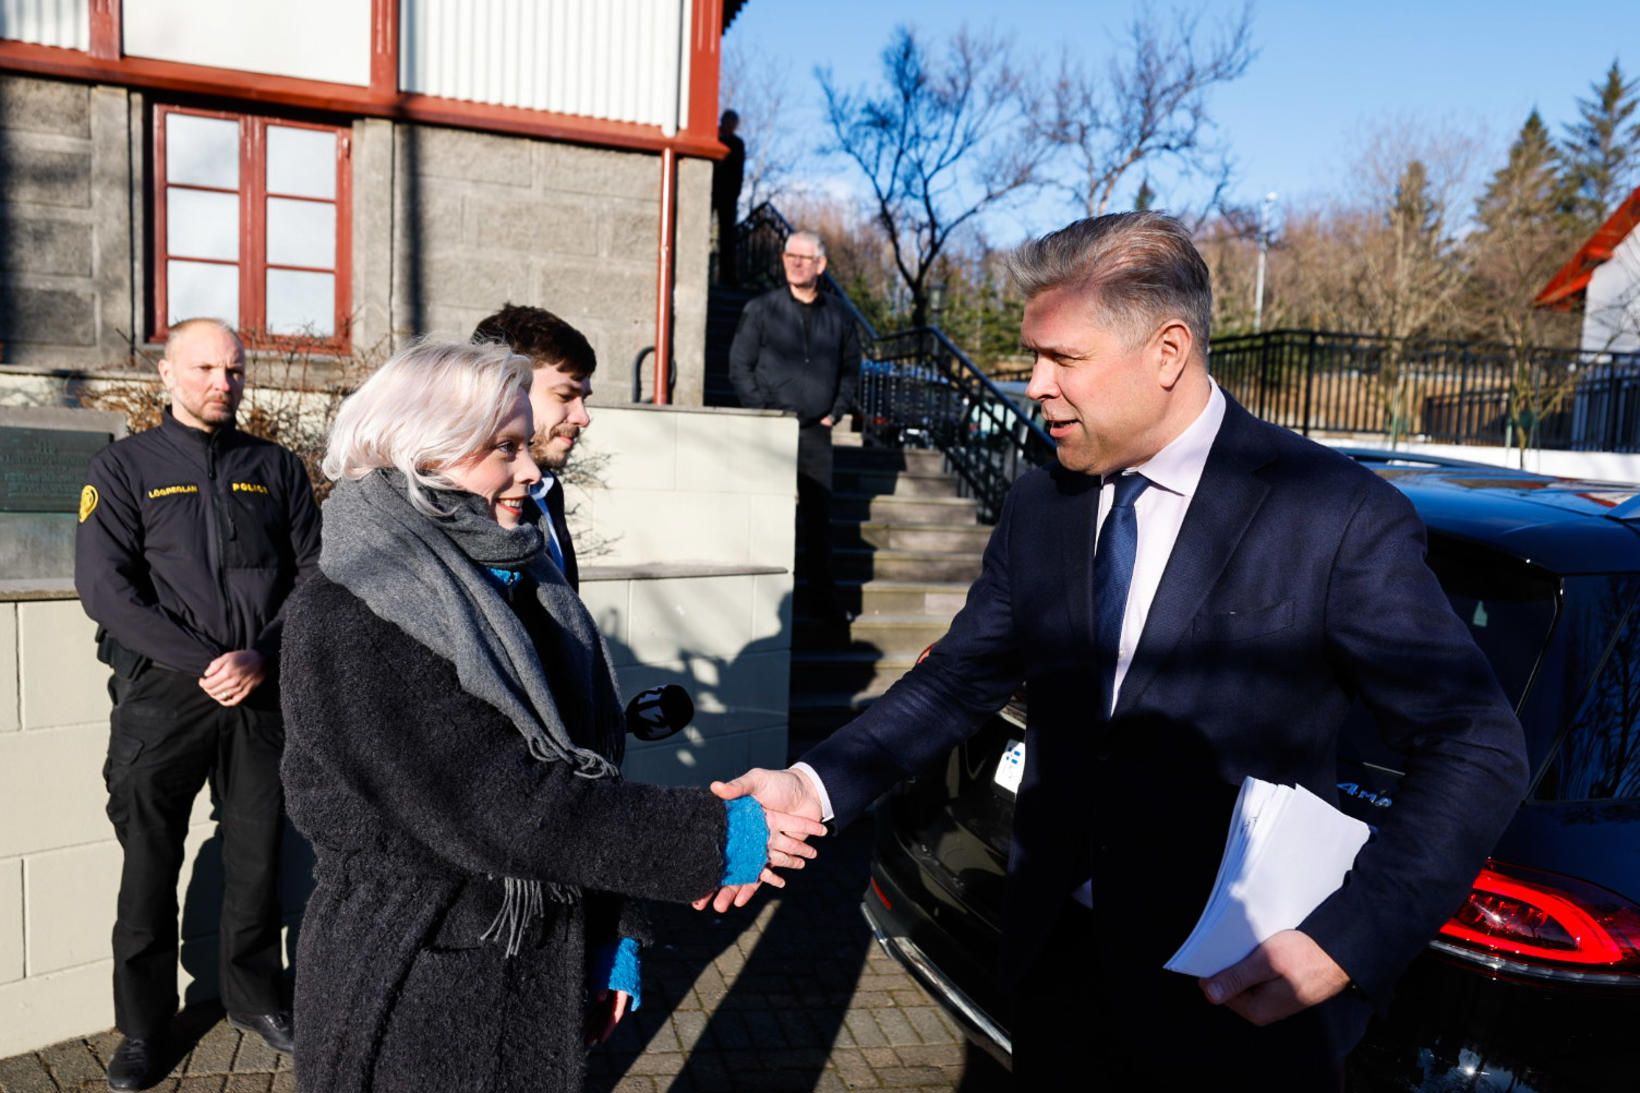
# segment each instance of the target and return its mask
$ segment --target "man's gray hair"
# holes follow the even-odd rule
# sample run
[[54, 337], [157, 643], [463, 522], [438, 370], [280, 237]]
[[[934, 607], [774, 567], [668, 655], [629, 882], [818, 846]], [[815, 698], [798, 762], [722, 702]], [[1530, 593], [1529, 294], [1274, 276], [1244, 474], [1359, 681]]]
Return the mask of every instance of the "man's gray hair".
[[1153, 212], [1124, 212], [1079, 220], [1063, 228], [1023, 244], [1008, 260], [1010, 272], [1027, 299], [1061, 286], [1075, 286], [1089, 296], [1089, 302], [1104, 323], [1126, 330], [1133, 345], [1149, 336], [1164, 319], [1179, 319], [1189, 327], [1199, 355], [1206, 360], [1211, 321], [1212, 299], [1209, 271], [1182, 224], [1173, 217]]
[[822, 257], [826, 256], [826, 248], [823, 240], [817, 233], [811, 230], [804, 229], [791, 232], [787, 239], [787, 244], [796, 239], [802, 239], [812, 243], [818, 256]]

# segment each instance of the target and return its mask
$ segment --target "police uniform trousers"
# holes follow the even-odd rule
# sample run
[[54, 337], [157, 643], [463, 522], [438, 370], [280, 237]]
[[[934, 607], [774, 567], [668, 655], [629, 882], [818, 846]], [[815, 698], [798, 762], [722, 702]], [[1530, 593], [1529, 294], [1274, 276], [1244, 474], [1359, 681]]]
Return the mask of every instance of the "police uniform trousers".
[[115, 703], [105, 773], [109, 815], [124, 853], [113, 943], [116, 1024], [127, 1037], [162, 1036], [177, 1008], [178, 917], [177, 888], [189, 818], [200, 788], [209, 781], [216, 806], [224, 881], [219, 929], [221, 998], [229, 1012], [259, 1014], [282, 1009], [280, 912], [278, 874], [283, 805], [279, 769], [284, 736], [274, 681], [263, 682], [239, 707], [223, 707], [203, 691], [195, 677], [151, 665], [130, 681], [116, 675], [109, 685]]

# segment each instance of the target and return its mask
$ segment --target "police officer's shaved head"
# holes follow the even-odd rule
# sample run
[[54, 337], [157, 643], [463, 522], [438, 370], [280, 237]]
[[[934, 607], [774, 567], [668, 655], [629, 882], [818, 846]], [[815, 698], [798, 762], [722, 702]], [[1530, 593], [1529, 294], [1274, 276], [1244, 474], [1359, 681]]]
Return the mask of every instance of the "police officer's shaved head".
[[214, 330], [225, 335], [233, 341], [242, 357], [244, 353], [243, 341], [234, 328], [222, 320], [210, 317], [195, 317], [182, 320], [169, 326], [167, 342], [167, 352], [180, 336], [184, 336], [196, 330]]
[[194, 318], [175, 324], [170, 329], [164, 356], [158, 364], [159, 375], [170, 396], [172, 417], [188, 427], [208, 432], [233, 423], [244, 392], [245, 378], [244, 346], [237, 333], [227, 324], [212, 318]]

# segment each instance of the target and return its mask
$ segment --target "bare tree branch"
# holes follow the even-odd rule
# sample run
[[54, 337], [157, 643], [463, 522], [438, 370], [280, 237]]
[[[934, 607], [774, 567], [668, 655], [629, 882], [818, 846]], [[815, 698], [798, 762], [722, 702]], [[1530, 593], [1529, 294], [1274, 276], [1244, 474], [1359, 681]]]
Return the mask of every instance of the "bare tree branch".
[[732, 37], [724, 45], [720, 101], [741, 116], [740, 133], [747, 144], [744, 179], [741, 193], [742, 215], [766, 201], [777, 201], [801, 188], [796, 184], [797, 170], [805, 152], [796, 129], [789, 124], [790, 89], [789, 70], [776, 55], [749, 55]]
[[[1168, 163], [1187, 176], [1203, 175], [1218, 180], [1215, 191], [1221, 193], [1230, 172], [1228, 154], [1212, 140], [1215, 127], [1207, 108], [1209, 90], [1242, 77], [1257, 54], [1252, 44], [1252, 9], [1248, 5], [1210, 37], [1202, 31], [1200, 14], [1177, 13], [1166, 26], [1150, 11], [1138, 16], [1128, 29], [1127, 40], [1101, 74], [1065, 52], [1051, 90], [1047, 137], [1070, 158], [1077, 171], [1065, 188], [1090, 217], [1108, 212], [1120, 183], [1140, 164]], [[1196, 219], [1205, 221], [1210, 208]]]
[[932, 58], [914, 31], [901, 26], [883, 52], [882, 84], [874, 90], [843, 91], [828, 69], [817, 70], [833, 140], [830, 151], [854, 162], [867, 181], [875, 207], [875, 219], [889, 245], [896, 267], [912, 299], [914, 324], [927, 321], [928, 280], [952, 235], [984, 211], [1035, 188], [1048, 145], [1035, 117], [1036, 102], [1028, 80], [1014, 65], [1007, 40], [960, 30], [939, 59]]

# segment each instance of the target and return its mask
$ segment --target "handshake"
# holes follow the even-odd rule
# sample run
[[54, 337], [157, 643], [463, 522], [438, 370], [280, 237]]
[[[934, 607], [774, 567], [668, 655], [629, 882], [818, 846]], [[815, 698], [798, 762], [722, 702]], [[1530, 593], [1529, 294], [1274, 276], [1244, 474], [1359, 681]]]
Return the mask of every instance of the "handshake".
[[807, 774], [793, 770], [778, 771], [755, 768], [728, 782], [713, 782], [710, 787], [712, 792], [725, 801], [750, 796], [762, 806], [768, 831], [767, 862], [758, 880], [749, 884], [724, 886], [716, 892], [693, 902], [692, 906], [699, 911], [711, 905], [718, 913], [746, 905], [763, 883], [783, 889], [786, 880], [773, 869], [802, 869], [818, 852], [806, 842], [809, 837], [825, 835], [822, 800], [815, 781]]
[[[767, 863], [756, 883], [723, 886], [716, 893], [692, 902], [698, 911], [711, 904], [720, 914], [732, 906], [744, 906], [763, 883], [784, 888], [785, 881], [772, 867], [799, 869], [817, 855], [806, 838], [825, 834], [822, 799], [811, 777], [793, 770], [776, 771], [754, 768], [732, 781], [711, 783], [711, 791], [725, 801], [750, 796], [761, 805], [768, 834]], [[642, 691], [626, 706], [627, 731], [646, 741], [662, 740], [688, 725], [695, 713], [693, 703], [682, 687], [671, 684]]]

